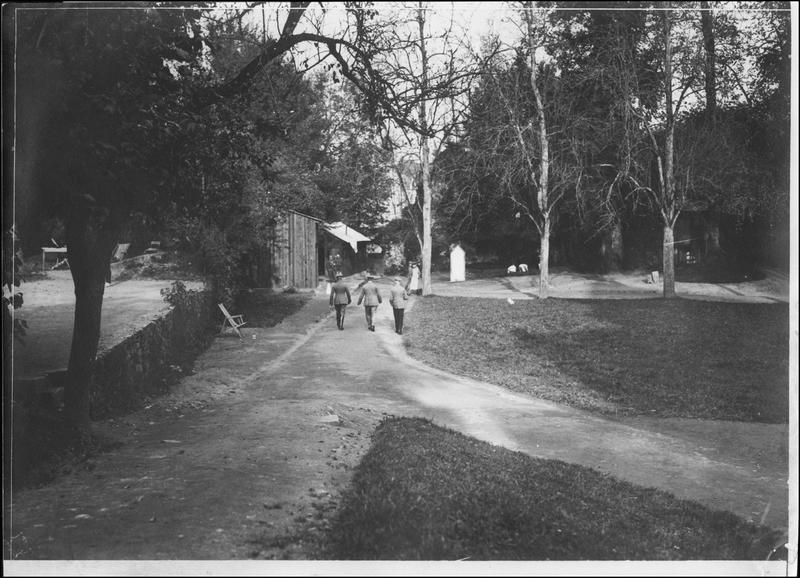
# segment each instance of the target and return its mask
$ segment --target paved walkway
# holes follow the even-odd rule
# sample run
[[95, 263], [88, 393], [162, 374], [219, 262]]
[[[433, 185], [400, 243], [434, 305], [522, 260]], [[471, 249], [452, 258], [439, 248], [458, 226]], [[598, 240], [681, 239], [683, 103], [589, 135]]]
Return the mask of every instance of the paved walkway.
[[[100, 425], [100, 430], [119, 435], [123, 445], [94, 459], [90, 470], [79, 469], [43, 488], [19, 492], [14, 497], [12, 527], [22, 559], [225, 559], [270, 558], [280, 551], [283, 556], [304, 556], [291, 527], [334, 500], [349, 481], [350, 469], [369, 447], [369, 433], [385, 415], [422, 416], [480, 439], [533, 455], [586, 465], [634, 483], [659, 488], [782, 530], [788, 526], [787, 456], [788, 426], [693, 420], [610, 420], [430, 368], [406, 356], [401, 337], [394, 333], [388, 302], [377, 309], [376, 332], [368, 332], [361, 307], [349, 307], [344, 331], [337, 331], [324, 294], [317, 294], [305, 308], [273, 329], [249, 329], [245, 340], [222, 336], [198, 360], [195, 372], [151, 411]], [[180, 401], [183, 394], [203, 403], [189, 405]], [[417, 323], [412, 303], [407, 324]]]
[[[699, 501], [711, 507], [733, 511], [744, 518], [782, 528], [787, 526], [788, 496], [788, 425], [729, 422], [710, 420], [639, 418], [611, 420], [568, 407], [514, 393], [500, 387], [457, 376], [428, 367], [407, 355], [400, 336], [394, 334], [391, 308], [383, 306], [377, 310], [377, 355], [391, 358], [377, 363], [364, 360], [362, 355], [335, 355], [341, 370], [365, 379], [367, 386], [388, 382], [392, 399], [403, 402], [402, 410], [431, 418], [436, 422], [481, 439], [535, 456], [557, 459], [592, 467], [637, 484], [665, 489], [680, 497]], [[323, 350], [339, 343], [344, 349], [354, 340], [345, 332], [335, 333], [313, 345]], [[415, 322], [413, 305], [408, 314], [410, 324]], [[359, 311], [357, 326], [364, 325]], [[365, 340], [365, 335], [358, 335], [358, 344]], [[331, 333], [331, 327], [325, 327], [322, 333]]]

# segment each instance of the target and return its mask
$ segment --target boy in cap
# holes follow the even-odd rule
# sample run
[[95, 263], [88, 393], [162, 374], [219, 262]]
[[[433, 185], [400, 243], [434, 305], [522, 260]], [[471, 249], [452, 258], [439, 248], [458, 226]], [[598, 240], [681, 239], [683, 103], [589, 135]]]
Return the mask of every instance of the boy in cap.
[[400, 277], [394, 277], [394, 284], [390, 290], [390, 302], [393, 308], [393, 311], [395, 323], [395, 329], [396, 333], [402, 335], [403, 331], [403, 320], [404, 316], [405, 302], [408, 298], [408, 291], [402, 286]]

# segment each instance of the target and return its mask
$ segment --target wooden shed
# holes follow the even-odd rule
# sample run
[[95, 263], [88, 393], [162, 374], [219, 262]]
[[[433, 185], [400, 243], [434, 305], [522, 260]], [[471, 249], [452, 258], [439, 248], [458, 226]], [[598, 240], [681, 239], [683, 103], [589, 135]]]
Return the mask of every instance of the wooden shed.
[[333, 223], [320, 223], [319, 231], [322, 233], [320, 241], [323, 247], [323, 254], [329, 256], [335, 255], [339, 263], [338, 269], [346, 276], [365, 269], [369, 267], [367, 256], [367, 245], [371, 240], [356, 230], [341, 222]]
[[366, 267], [366, 244], [371, 239], [342, 223], [325, 223], [320, 219], [295, 211], [287, 211], [270, 226], [269, 241], [255, 252], [248, 255], [251, 280], [259, 287], [278, 289], [293, 287], [299, 289], [316, 288], [325, 273], [326, 255], [337, 254], [343, 259], [341, 269], [347, 276]]
[[269, 243], [258, 253], [255, 280], [259, 286], [277, 289], [292, 287], [300, 289], [316, 288], [319, 282], [318, 243], [317, 225], [321, 220], [293, 211], [288, 211], [285, 215], [277, 219], [272, 227]]

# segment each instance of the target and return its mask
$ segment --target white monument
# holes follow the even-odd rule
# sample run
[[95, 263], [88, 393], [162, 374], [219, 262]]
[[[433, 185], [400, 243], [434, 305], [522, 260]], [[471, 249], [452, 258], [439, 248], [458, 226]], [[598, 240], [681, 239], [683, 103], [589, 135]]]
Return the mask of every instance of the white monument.
[[465, 281], [465, 251], [458, 243], [451, 248], [450, 257], [450, 281], [453, 282]]

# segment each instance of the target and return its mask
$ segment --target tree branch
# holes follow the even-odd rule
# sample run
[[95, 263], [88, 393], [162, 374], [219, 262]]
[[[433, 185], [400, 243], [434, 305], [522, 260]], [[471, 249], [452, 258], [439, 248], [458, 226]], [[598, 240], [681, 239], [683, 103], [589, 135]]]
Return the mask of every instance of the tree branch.
[[278, 39], [267, 41], [262, 52], [255, 58], [242, 68], [234, 78], [221, 86], [213, 87], [197, 93], [194, 100], [195, 107], [202, 109], [224, 99], [237, 95], [248, 88], [256, 74], [271, 62], [285, 53], [294, 46], [306, 40], [302, 35], [293, 35], [294, 31], [310, 3], [311, 2], [291, 2], [289, 14]]

